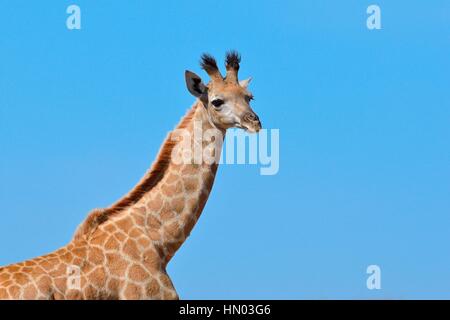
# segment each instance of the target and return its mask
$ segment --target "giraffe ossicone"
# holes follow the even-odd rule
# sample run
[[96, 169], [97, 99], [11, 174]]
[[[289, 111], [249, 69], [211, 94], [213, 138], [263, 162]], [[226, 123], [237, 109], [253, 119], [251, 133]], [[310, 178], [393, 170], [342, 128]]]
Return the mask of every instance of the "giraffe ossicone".
[[[178, 299], [178, 295], [166, 270], [166, 266], [193, 229], [205, 205], [213, 185], [224, 137], [227, 129], [234, 127], [242, 128], [250, 132], [257, 132], [262, 128], [259, 119], [250, 106], [252, 95], [248, 89], [249, 80], [238, 82], [240, 55], [233, 51], [226, 54], [226, 76], [222, 76], [213, 57], [206, 54], [201, 57], [201, 66], [212, 79], [205, 85], [199, 76], [190, 71], [185, 71], [186, 87], [197, 99], [192, 107], [165, 140], [154, 163], [138, 184], [125, 196], [108, 208], [93, 210], [75, 232], [73, 239], [66, 245], [50, 254], [0, 268], [0, 299]], [[185, 140], [176, 135], [181, 132], [185, 133]]]

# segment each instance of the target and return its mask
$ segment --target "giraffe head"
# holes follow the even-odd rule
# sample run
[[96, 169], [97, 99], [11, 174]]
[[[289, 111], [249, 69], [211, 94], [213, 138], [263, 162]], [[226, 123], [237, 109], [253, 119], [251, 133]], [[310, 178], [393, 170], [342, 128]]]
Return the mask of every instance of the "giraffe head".
[[211, 79], [209, 83], [205, 85], [199, 76], [190, 71], [185, 71], [185, 76], [187, 87], [190, 93], [201, 100], [207, 111], [208, 116], [211, 122], [217, 127], [221, 129], [226, 129], [234, 127], [241, 128], [251, 132], [258, 132], [261, 128], [261, 123], [259, 118], [250, 106], [250, 101], [254, 98], [248, 88], [251, 78], [239, 82], [238, 75], [240, 56], [237, 52], [232, 51], [227, 53], [225, 62], [226, 70], [226, 77], [222, 76], [213, 57], [207, 54], [203, 54], [201, 58], [201, 67], [207, 72]]

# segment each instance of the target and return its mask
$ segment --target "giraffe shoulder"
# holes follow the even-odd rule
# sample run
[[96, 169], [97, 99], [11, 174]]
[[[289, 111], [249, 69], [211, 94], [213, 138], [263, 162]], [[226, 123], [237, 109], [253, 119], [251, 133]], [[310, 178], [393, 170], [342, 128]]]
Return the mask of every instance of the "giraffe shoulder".
[[98, 226], [107, 220], [108, 216], [105, 209], [94, 209], [89, 213], [87, 217], [78, 227], [74, 235], [74, 240], [88, 239], [91, 234], [98, 228]]

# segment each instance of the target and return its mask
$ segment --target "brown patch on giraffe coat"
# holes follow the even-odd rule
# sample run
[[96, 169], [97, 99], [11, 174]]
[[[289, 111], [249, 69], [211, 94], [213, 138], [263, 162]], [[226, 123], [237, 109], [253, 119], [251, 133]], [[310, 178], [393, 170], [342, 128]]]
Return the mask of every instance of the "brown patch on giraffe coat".
[[83, 259], [78, 257], [75, 257], [72, 262], [73, 265], [78, 265], [78, 266], [82, 264], [83, 263]]
[[133, 224], [130, 217], [125, 217], [115, 222], [116, 226], [120, 229], [126, 233], [133, 225]]
[[128, 275], [131, 280], [138, 282], [142, 282], [147, 279], [149, 275], [147, 271], [146, 271], [140, 266], [136, 264], [135, 264], [131, 266], [128, 272]]
[[190, 193], [198, 189], [199, 183], [198, 178], [185, 178], [183, 182], [185, 190]]
[[61, 257], [62, 261], [63, 261], [69, 264], [72, 263], [72, 262], [74, 258], [71, 252], [67, 251], [69, 252], [64, 253]]
[[160, 287], [158, 283], [157, 280], [153, 279], [152, 279], [146, 287], [146, 294], [151, 297], [155, 297], [158, 293], [159, 295]]
[[114, 254], [107, 253], [106, 256], [107, 262], [107, 266], [112, 275], [122, 277], [125, 275], [125, 271], [127, 267], [127, 262], [120, 255], [113, 253]]
[[116, 239], [115, 237], [111, 235], [108, 239], [106, 243], [105, 244], [105, 249], [110, 250], [117, 250], [119, 248], [120, 244]]
[[138, 241], [138, 245], [142, 248], [146, 248], [150, 245], [150, 241], [146, 238], [142, 237], [137, 240]]
[[42, 265], [36, 265], [35, 267], [34, 265], [33, 271], [33, 275], [39, 275], [47, 273], [45, 272], [47, 271], [40, 266]]
[[64, 297], [68, 300], [79, 300], [83, 299], [83, 295], [81, 291], [72, 289], [66, 292], [66, 297]]
[[4, 288], [0, 288], [0, 300], [4, 300], [9, 298], [7, 290]]
[[22, 267], [22, 268], [21, 272], [28, 273], [30, 273], [33, 269], [34, 268], [28, 266], [26, 267]]
[[62, 293], [56, 292], [53, 295], [53, 299], [56, 300], [65, 300], [66, 298]]
[[135, 300], [139, 299], [142, 295], [142, 288], [136, 285], [132, 284], [128, 284], [124, 292], [124, 295], [126, 299], [131, 300]]
[[163, 221], [166, 221], [171, 219], [175, 217], [176, 216], [175, 212], [171, 209], [165, 209], [161, 212], [160, 216]]
[[[75, 247], [72, 251], [73, 254], [78, 257], [83, 258], [86, 256], [86, 247]], [[106, 237], [102, 237], [102, 241], [106, 240]]]
[[28, 260], [24, 262], [24, 265], [28, 267], [33, 266], [37, 265], [36, 264], [33, 260]]
[[164, 233], [170, 235], [171, 238], [175, 238], [175, 239], [179, 237], [181, 229], [178, 223], [178, 222], [175, 221], [173, 222], [167, 226], [164, 227]]
[[6, 273], [0, 273], [0, 283], [1, 283], [10, 279], [11, 275], [12, 274], [8, 273], [4, 272]]
[[[172, 164], [171, 169], [171, 171], [175, 173], [179, 173], [182, 170], [183, 166], [184, 165], [178, 164]], [[179, 155], [178, 156], [179, 158]]]
[[145, 215], [139, 215], [135, 214], [133, 217], [135, 221], [135, 225], [136, 224], [140, 226], [144, 226], [145, 224]]
[[166, 183], [171, 184], [177, 181], [178, 181], [179, 177], [178, 175], [174, 175], [173, 173], [170, 173], [167, 178], [166, 181]]
[[104, 230], [109, 233], [114, 233], [112, 232], [116, 231], [116, 226], [114, 224], [110, 223], [106, 224], [105, 223]]
[[24, 286], [23, 297], [24, 299], [29, 300], [34, 299], [37, 295], [38, 292], [36, 288], [33, 284], [30, 284], [25, 287]]
[[16, 265], [11, 265], [13, 266], [9, 266], [8, 269], [9, 272], [15, 272], [20, 270], [20, 267]]
[[135, 241], [131, 239], [128, 239], [125, 243], [123, 247], [123, 253], [134, 259], [139, 259], [139, 251], [137, 247], [137, 245]]
[[97, 266], [88, 260], [84, 260], [81, 266], [82, 270], [83, 273], [87, 273], [92, 271], [92, 270]]
[[107, 286], [107, 287], [110, 291], [114, 292], [117, 292], [119, 288], [120, 282], [119, 280], [112, 278], [108, 281]]
[[144, 215], [146, 213], [146, 209], [143, 207], [137, 207], [136, 209], [135, 207], [135, 212], [138, 214]]
[[98, 265], [103, 264], [104, 260], [104, 256], [103, 251], [98, 248], [94, 247], [93, 247], [89, 249], [88, 256], [88, 260], [95, 265]]
[[164, 204], [161, 210], [161, 211], [165, 211], [170, 210], [172, 209], [171, 205], [171, 201], [170, 199], [166, 199], [164, 202]]
[[17, 285], [13, 285], [8, 288], [8, 291], [10, 298], [14, 299], [18, 299], [20, 295], [21, 291], [19, 286]]
[[187, 202], [187, 208], [189, 212], [195, 212], [197, 210], [198, 206], [198, 199], [194, 198], [190, 198]]
[[161, 265], [160, 264], [161, 257], [157, 251], [153, 250], [149, 249], [151, 250], [146, 250], [143, 254], [143, 259], [145, 266], [151, 269], [157, 268]]
[[58, 262], [58, 260], [53, 258], [52, 259], [46, 260], [44, 260], [41, 264], [42, 267], [48, 271], [54, 268]]
[[181, 173], [183, 176], [190, 175], [194, 175], [198, 172], [199, 166], [198, 164], [187, 164], [183, 166]]
[[83, 298], [87, 300], [93, 299], [97, 298], [98, 292], [98, 291], [93, 285], [89, 284], [88, 286], [83, 289]]
[[7, 280], [2, 283], [3, 286], [6, 287], [7, 287], [13, 284], [14, 283], [12, 279], [11, 280]]
[[150, 239], [155, 240], [153, 241], [157, 241], [161, 239], [161, 235], [159, 231], [157, 230], [152, 229], [150, 230], [149, 231], [149, 235]]
[[88, 276], [88, 280], [92, 283], [97, 287], [103, 288], [105, 286], [106, 282], [106, 273], [104, 268], [102, 267], [96, 267]]
[[114, 234], [114, 235], [119, 242], [123, 242], [127, 237], [126, 234], [122, 233], [124, 232], [118, 231], [115, 233]]
[[14, 276], [15, 283], [16, 283], [22, 286], [29, 282], [29, 280], [28, 276], [21, 272], [17, 273]]
[[102, 231], [103, 232], [96, 232], [92, 237], [90, 240], [90, 243], [94, 245], [97, 245], [102, 246], [106, 240], [108, 236], [108, 234]]
[[171, 205], [172, 203], [173, 210], [180, 214], [183, 210], [184, 209], [185, 201], [184, 196], [181, 196], [173, 199]]
[[175, 183], [177, 184], [171, 185], [164, 185], [162, 189], [163, 194], [169, 197], [173, 197], [174, 195], [179, 194], [183, 191], [182, 188], [182, 183], [180, 182]]
[[155, 211], [159, 210], [162, 206], [163, 205], [163, 201], [161, 195], [158, 194], [156, 197], [148, 202], [147, 207], [150, 210]]
[[50, 275], [54, 277], [62, 274], [66, 274], [67, 272], [67, 266], [65, 264], [61, 263], [59, 264], [58, 264], [56, 269], [51, 271], [50, 274]]
[[136, 238], [140, 236], [141, 234], [142, 236], [142, 231], [135, 227], [134, 227], [128, 231], [128, 235], [133, 238]]
[[147, 226], [152, 229], [159, 229], [161, 226], [161, 222], [157, 217], [153, 215], [149, 215], [147, 218]]
[[58, 291], [65, 292], [66, 290], [67, 282], [67, 278], [65, 277], [60, 277], [62, 278], [58, 278], [54, 279], [54, 284]]

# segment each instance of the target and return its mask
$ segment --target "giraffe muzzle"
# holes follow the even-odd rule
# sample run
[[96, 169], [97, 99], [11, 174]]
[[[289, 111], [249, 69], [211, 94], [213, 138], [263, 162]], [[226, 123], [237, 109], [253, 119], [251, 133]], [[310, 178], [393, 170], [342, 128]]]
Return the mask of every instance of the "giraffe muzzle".
[[253, 112], [249, 112], [244, 115], [242, 119], [243, 120], [243, 124], [242, 125], [245, 130], [252, 133], [256, 133], [260, 131], [262, 127], [259, 117], [254, 113]]

